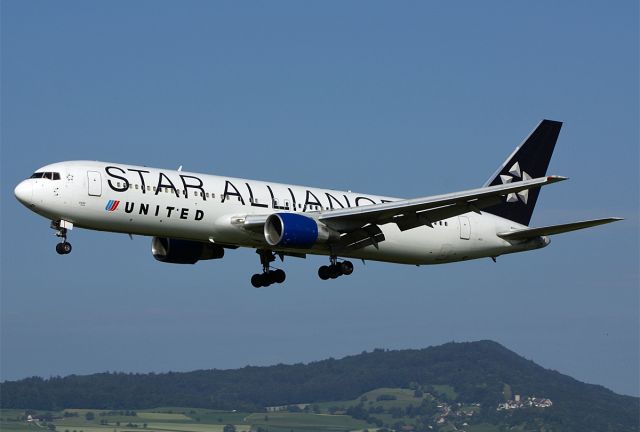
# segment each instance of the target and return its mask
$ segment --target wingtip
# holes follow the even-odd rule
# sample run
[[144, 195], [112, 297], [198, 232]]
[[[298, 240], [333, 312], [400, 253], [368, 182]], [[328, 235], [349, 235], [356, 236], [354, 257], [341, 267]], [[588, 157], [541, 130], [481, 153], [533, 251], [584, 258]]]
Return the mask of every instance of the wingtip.
[[565, 176], [551, 175], [547, 176], [547, 178], [548, 182], [554, 182], [568, 180], [569, 178]]

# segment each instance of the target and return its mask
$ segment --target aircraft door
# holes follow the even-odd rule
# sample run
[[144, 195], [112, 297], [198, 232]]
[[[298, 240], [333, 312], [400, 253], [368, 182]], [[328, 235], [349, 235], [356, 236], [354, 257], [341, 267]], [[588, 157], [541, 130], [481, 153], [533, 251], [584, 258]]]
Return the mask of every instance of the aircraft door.
[[88, 192], [89, 196], [101, 196], [102, 187], [102, 183], [101, 176], [100, 172], [94, 171], [87, 171], [88, 179]]
[[466, 216], [459, 216], [460, 234], [460, 238], [462, 239], [469, 240], [471, 231], [469, 218]]

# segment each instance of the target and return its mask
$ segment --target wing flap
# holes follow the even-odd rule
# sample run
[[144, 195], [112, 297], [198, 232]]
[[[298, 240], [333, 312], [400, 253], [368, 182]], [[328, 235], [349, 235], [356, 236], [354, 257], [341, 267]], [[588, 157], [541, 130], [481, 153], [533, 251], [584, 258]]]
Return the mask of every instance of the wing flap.
[[339, 242], [334, 246], [336, 251], [354, 250], [366, 247], [372, 245], [377, 248], [379, 243], [385, 240], [385, 237], [381, 229], [376, 225], [368, 225], [361, 228], [343, 235], [340, 238]]
[[610, 217], [612, 218], [606, 218], [582, 221], [564, 224], [535, 228], [529, 228], [497, 234], [500, 237], [507, 240], [523, 240], [543, 236], [559, 234], [587, 228], [622, 220], [622, 218]]

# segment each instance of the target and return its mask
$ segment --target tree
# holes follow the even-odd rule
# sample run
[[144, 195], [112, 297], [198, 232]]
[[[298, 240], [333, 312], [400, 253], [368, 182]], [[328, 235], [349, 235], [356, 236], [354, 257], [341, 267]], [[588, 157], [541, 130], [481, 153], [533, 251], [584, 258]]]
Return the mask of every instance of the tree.
[[88, 421], [93, 421], [95, 419], [95, 415], [92, 411], [88, 411], [85, 415], [85, 419]]
[[236, 429], [234, 425], [228, 424], [224, 426], [223, 431], [224, 432], [236, 432]]

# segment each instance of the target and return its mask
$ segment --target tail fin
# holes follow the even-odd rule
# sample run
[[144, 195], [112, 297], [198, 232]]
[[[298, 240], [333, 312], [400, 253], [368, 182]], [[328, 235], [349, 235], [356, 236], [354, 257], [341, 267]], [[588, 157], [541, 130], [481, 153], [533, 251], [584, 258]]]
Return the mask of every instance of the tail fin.
[[[542, 120], [520, 146], [512, 153], [487, 182], [483, 186], [491, 186], [521, 180], [526, 180], [545, 176], [562, 125], [562, 121]], [[536, 188], [508, 195], [505, 202], [484, 209], [482, 210], [516, 222], [528, 226], [539, 194], [540, 189]]]

